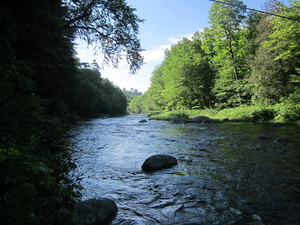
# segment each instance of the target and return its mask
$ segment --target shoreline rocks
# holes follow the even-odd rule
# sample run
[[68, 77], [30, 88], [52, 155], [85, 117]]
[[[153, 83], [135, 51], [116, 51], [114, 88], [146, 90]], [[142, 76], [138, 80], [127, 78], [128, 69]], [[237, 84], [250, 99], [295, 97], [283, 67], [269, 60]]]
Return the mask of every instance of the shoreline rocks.
[[204, 123], [210, 122], [214, 121], [210, 118], [205, 116], [198, 116], [191, 119], [192, 124], [193, 123]]

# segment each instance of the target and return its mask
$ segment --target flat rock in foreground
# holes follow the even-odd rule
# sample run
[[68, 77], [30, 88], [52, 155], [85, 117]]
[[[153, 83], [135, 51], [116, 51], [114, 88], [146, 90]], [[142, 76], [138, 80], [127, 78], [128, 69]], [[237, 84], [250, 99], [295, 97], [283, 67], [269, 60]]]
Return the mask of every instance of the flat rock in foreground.
[[169, 168], [175, 165], [177, 165], [177, 160], [175, 157], [167, 155], [154, 155], [145, 160], [145, 161], [142, 166], [142, 170], [146, 172], [152, 172], [166, 168]]

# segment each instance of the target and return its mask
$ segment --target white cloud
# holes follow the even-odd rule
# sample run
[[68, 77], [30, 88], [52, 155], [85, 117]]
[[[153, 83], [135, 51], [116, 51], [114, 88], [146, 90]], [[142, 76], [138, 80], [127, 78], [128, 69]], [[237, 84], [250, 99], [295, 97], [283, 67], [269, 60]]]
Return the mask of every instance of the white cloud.
[[182, 38], [168, 38], [167, 41], [173, 44], [175, 44], [179, 42]]
[[[177, 35], [180, 37], [176, 38], [168, 38], [167, 40], [172, 43], [175, 44], [177, 43], [184, 38], [186, 38], [190, 40], [192, 40], [193, 35], [197, 32], [191, 32], [193, 33], [188, 33]], [[203, 32], [204, 29], [199, 29], [198, 32]]]
[[164, 55], [165, 50], [171, 47], [171, 45], [169, 44], [165, 45], [162, 45], [155, 48], [151, 50], [143, 51], [142, 54], [144, 56], [144, 60], [146, 63], [149, 62], [158, 61], [162, 61], [164, 59], [165, 53]]
[[189, 39], [191, 39], [194, 33], [191, 33], [187, 34], [178, 35], [180, 36], [179, 38], [171, 37], [166, 40], [166, 43], [168, 44], [161, 45], [154, 48], [153, 49], [144, 51], [142, 54], [144, 57], [145, 62], [161, 61], [163, 60], [165, 55], [164, 53], [166, 49], [170, 49], [172, 45], [177, 43], [185, 37]]
[[184, 37], [190, 39], [191, 40], [193, 36], [195, 33], [195, 32], [191, 33], [188, 33], [184, 35]]

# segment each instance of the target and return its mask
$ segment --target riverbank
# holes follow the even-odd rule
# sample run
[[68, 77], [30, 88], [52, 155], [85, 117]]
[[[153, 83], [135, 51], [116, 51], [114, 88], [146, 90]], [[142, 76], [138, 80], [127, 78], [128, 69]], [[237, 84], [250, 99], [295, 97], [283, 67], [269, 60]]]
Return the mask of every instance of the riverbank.
[[199, 116], [205, 116], [210, 118], [214, 120], [218, 120], [229, 119], [229, 121], [257, 122], [274, 122], [289, 123], [300, 124], [300, 118], [298, 112], [298, 108], [296, 107], [291, 108], [287, 107], [285, 108], [281, 108], [274, 106], [263, 107], [259, 106], [243, 106], [245, 105], [234, 108], [229, 108], [221, 110], [214, 109], [196, 110], [191, 110], [185, 109], [169, 111], [157, 112], [152, 113], [148, 114], [150, 119], [163, 120], [173, 120], [178, 119], [185, 120], [189, 120], [194, 117]]

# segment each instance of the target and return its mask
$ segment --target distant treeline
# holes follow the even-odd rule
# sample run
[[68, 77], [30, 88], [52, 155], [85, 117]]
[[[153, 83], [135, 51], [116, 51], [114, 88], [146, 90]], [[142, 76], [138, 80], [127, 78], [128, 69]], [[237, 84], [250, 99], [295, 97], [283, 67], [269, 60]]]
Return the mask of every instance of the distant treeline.
[[75, 57], [74, 42], [75, 38], [80, 38], [91, 44], [104, 55], [104, 63], [112, 63], [115, 67], [126, 52], [130, 72], [135, 73], [142, 64], [140, 43], [136, 37], [140, 20], [134, 13], [134, 9], [127, 6], [125, 1], [96, 0], [92, 1], [80, 0], [10, 0], [1, 3], [0, 12], [0, 165], [0, 224], [13, 225], [68, 224], [69, 219], [73, 216], [74, 205], [80, 198], [80, 186], [76, 177], [72, 177], [72, 171], [76, 166], [70, 156], [71, 150], [65, 139], [67, 125], [78, 119], [94, 117], [105, 115], [122, 115], [126, 114], [127, 100], [125, 94], [108, 80], [103, 78], [96, 67], [84, 68]]
[[136, 89], [130, 88], [132, 89], [128, 90], [124, 88], [123, 87], [123, 92], [124, 92], [127, 98], [127, 99], [129, 102], [136, 97], [143, 94], [144, 93], [140, 92]]
[[[300, 25], [300, 0], [291, 0], [289, 7], [276, 0], [269, 0], [265, 3], [264, 10], [270, 14], [248, 11], [242, 1], [236, 0], [227, 0], [225, 5], [217, 2], [213, 3], [209, 13], [209, 21], [210, 25], [201, 32], [196, 32], [191, 39], [184, 38], [165, 52], [165, 59], [153, 72], [151, 80], [151, 86], [146, 93], [130, 102], [129, 108], [132, 113], [148, 113], [160, 111], [168, 111], [182, 109], [204, 109], [213, 108], [219, 110], [237, 107], [243, 105], [260, 105], [264, 111], [270, 109], [271, 116], [284, 120], [300, 120]], [[274, 14], [283, 16], [281, 17], [275, 16]]]

